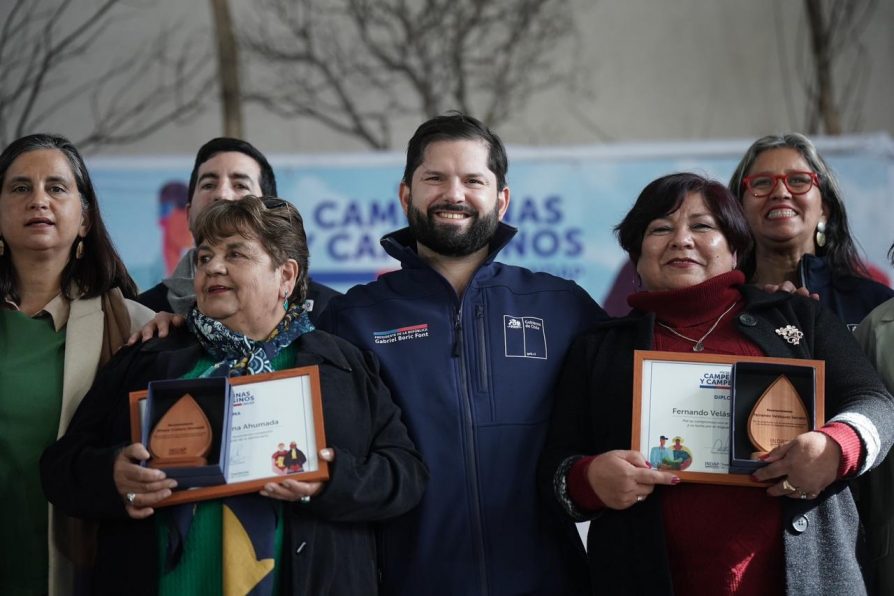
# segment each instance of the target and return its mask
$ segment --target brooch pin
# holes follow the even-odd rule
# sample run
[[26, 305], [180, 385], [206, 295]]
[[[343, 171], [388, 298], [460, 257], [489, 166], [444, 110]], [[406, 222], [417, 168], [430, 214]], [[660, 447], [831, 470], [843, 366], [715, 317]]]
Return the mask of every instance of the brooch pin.
[[789, 343], [794, 345], [798, 345], [804, 334], [796, 327], [792, 325], [788, 325], [777, 329], [776, 328], [775, 333], [783, 338]]

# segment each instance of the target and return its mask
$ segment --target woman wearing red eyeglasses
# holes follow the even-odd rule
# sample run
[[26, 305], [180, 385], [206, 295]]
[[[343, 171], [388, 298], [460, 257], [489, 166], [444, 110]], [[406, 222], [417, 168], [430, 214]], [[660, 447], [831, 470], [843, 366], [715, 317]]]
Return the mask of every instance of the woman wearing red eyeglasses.
[[[852, 329], [878, 305], [894, 296], [891, 288], [870, 279], [860, 260], [848, 227], [846, 213], [837, 181], [809, 139], [797, 133], [761, 137], [749, 147], [732, 176], [729, 187], [741, 203], [755, 240], [754, 248], [750, 254], [742, 255], [741, 267], [752, 283], [777, 285], [787, 281], [818, 296], [820, 301]], [[894, 460], [890, 456], [876, 469], [856, 480], [859, 512], [866, 535], [866, 579], [869, 594], [894, 594], [894, 549], [887, 546], [894, 542]]]
[[749, 147], [732, 176], [729, 187], [741, 203], [756, 243], [751, 254], [743, 255], [742, 268], [752, 283], [778, 285], [787, 281], [814, 294], [852, 329], [876, 306], [894, 295], [894, 290], [872, 280], [860, 260], [848, 227], [846, 213], [837, 181], [809, 139], [797, 133], [761, 137]]

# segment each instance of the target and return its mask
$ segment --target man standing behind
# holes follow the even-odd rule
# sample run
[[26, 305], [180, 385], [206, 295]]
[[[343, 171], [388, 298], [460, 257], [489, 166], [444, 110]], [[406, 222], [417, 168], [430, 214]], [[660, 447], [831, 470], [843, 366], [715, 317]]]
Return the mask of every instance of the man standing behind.
[[493, 261], [517, 230], [500, 222], [509, 204], [510, 192], [505, 179], [507, 160], [501, 140], [476, 119], [455, 113], [423, 123], [408, 144], [406, 167], [398, 195], [410, 226], [385, 236], [381, 245], [402, 264], [402, 269], [333, 299], [319, 325], [378, 355], [383, 374], [432, 475], [420, 507], [383, 527], [380, 555], [384, 594], [444, 594], [468, 596], [514, 594], [581, 594], [589, 592], [583, 547], [574, 527], [555, 518], [535, 490], [535, 467], [542, 447], [551, 410], [550, 395], [565, 353], [574, 337], [606, 314], [576, 283]]
[[[248, 142], [234, 138], [220, 137], [208, 142], [199, 149], [189, 181], [187, 209], [191, 231], [198, 216], [207, 207], [218, 200], [235, 200], [247, 195], [264, 196], [277, 196], [276, 180], [272, 168], [264, 155]], [[171, 312], [185, 316], [195, 302], [193, 283], [195, 271], [195, 249], [190, 249], [180, 260], [171, 276], [138, 296], [138, 302], [158, 312]], [[315, 321], [331, 297], [337, 294], [334, 290], [310, 280], [306, 305], [311, 321]]]

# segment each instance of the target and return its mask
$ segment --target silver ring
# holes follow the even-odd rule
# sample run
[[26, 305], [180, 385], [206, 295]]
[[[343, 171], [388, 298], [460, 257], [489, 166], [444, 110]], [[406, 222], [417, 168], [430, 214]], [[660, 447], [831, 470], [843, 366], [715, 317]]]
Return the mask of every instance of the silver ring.
[[129, 504], [132, 505], [134, 504], [136, 496], [137, 496], [136, 493], [132, 492], [128, 492], [125, 496], [126, 499]]
[[641, 495], [637, 495], [636, 500], [637, 503], [644, 501], [645, 497]]
[[800, 489], [790, 483], [787, 478], [783, 480], [782, 484], [782, 488], [787, 491], [792, 493], [796, 492], [800, 492]]
[[300, 501], [303, 503], [309, 503], [311, 499], [312, 498], [308, 495], [307, 495], [300, 497]]

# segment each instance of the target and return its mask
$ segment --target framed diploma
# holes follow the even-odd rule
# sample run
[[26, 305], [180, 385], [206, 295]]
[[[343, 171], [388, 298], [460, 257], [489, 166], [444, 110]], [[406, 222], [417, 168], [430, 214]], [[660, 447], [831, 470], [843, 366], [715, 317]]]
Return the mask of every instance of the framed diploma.
[[318, 367], [311, 366], [276, 372], [225, 379], [221, 378], [161, 381], [150, 383], [149, 389], [130, 393], [131, 438], [135, 442], [142, 442], [153, 457], [146, 464], [164, 470], [167, 475], [178, 479], [178, 491], [157, 506], [172, 505], [258, 491], [267, 483], [288, 478], [309, 482], [328, 479], [328, 463], [319, 458], [319, 451], [326, 446]]
[[821, 426], [823, 422], [824, 362], [812, 360], [651, 351], [634, 351], [632, 449], [640, 451], [654, 468], [673, 472], [685, 481], [719, 484], [764, 486], [751, 479], [750, 473], [762, 465], [758, 455], [797, 435]]

